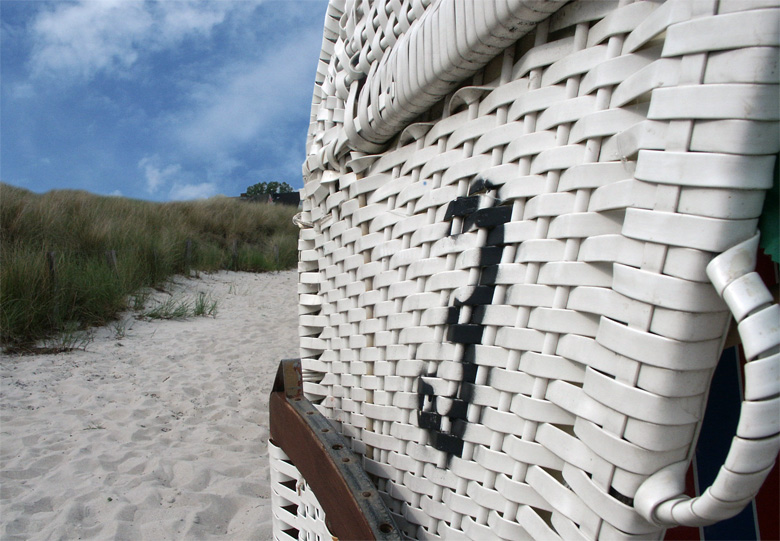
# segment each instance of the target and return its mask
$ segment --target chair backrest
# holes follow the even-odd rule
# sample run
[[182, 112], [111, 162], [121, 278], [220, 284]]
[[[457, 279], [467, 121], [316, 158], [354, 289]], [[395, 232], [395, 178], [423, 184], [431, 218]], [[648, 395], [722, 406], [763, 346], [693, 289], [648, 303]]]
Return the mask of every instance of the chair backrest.
[[[778, 4], [776, 0], [557, 1], [543, 0], [332, 0], [328, 9], [308, 139], [300, 245], [300, 334], [305, 393], [348, 439], [405, 534], [420, 539], [575, 539], [661, 537], [666, 526], [709, 523], [735, 514], [750, 500], [771, 468], [778, 452], [778, 309], [753, 272], [758, 220], [780, 146], [778, 124]], [[750, 359], [743, 419], [721, 476], [701, 498], [686, 498], [681, 482], [694, 450], [710, 382], [733, 312]]]

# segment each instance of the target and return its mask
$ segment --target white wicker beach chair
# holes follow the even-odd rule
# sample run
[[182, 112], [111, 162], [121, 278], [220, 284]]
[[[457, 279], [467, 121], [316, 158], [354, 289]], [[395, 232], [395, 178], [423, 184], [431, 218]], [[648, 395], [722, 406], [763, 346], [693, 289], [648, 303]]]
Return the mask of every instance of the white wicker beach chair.
[[[404, 536], [420, 539], [658, 539], [672, 526], [708, 524], [735, 515], [752, 499], [775, 462], [780, 446], [780, 309], [754, 270], [759, 235], [756, 227], [780, 145], [778, 75], [780, 8], [777, 0], [562, 1], [546, 0], [331, 0], [315, 87], [304, 174], [305, 197], [300, 218], [300, 319], [304, 394], [351, 445]], [[710, 382], [732, 318], [737, 324], [747, 360], [741, 418], [728, 456], [715, 482], [694, 499], [684, 494], [684, 477], [695, 448]], [[326, 538], [330, 531], [306, 526], [305, 512], [323, 517], [286, 455], [274, 448], [271, 458], [287, 486], [274, 485], [276, 538]]]

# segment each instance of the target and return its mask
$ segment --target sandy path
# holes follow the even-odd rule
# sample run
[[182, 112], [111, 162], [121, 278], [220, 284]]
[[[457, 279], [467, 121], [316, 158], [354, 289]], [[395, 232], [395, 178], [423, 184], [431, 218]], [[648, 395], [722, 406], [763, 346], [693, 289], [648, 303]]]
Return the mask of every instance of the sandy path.
[[207, 291], [219, 302], [216, 318], [203, 317], [180, 321], [140, 321], [130, 318], [124, 338], [113, 327], [100, 328], [85, 351], [21, 357], [4, 355], [0, 359], [0, 539], [32, 539], [269, 539], [271, 535], [270, 497], [266, 443], [268, 436], [268, 395], [279, 359], [298, 356], [296, 272], [274, 274], [220, 273], [193, 280], [180, 279], [173, 295], [192, 297], [199, 291]]

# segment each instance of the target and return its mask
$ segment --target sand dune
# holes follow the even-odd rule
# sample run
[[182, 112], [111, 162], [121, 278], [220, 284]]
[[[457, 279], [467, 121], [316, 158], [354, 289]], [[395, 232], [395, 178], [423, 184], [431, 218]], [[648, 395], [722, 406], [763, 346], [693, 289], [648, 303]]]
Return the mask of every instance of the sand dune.
[[218, 303], [218, 315], [181, 321], [137, 320], [128, 315], [124, 337], [117, 327], [100, 328], [86, 350], [46, 356], [0, 356], [0, 538], [6, 539], [269, 539], [271, 535], [270, 495], [266, 444], [268, 436], [268, 395], [279, 359], [298, 356], [296, 276], [295, 271], [274, 274], [222, 273], [178, 280], [173, 295], [193, 297], [197, 291], [208, 291]]

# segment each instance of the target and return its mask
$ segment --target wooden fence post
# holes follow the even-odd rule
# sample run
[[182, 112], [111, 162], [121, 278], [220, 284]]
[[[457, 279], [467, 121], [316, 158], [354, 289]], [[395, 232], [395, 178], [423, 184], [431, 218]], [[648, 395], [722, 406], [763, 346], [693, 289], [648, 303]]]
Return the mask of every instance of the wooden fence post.
[[185, 272], [189, 272], [191, 264], [192, 252], [192, 243], [191, 239], [187, 239], [185, 249]]
[[238, 240], [234, 238], [232, 245], [232, 259], [231, 264], [232, 270], [237, 271], [238, 269]]
[[56, 252], [52, 251], [46, 254], [47, 258], [47, 262], [48, 270], [53, 287], [56, 289], [57, 284], [56, 263]]
[[105, 252], [106, 261], [108, 265], [117, 277], [119, 277], [117, 262], [117, 256], [115, 250], [110, 250]]
[[50, 289], [53, 301], [52, 304], [52, 311], [55, 318], [59, 317], [59, 288], [56, 265], [56, 252], [51, 251], [46, 253], [47, 261], [47, 265], [50, 278]]

